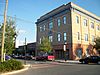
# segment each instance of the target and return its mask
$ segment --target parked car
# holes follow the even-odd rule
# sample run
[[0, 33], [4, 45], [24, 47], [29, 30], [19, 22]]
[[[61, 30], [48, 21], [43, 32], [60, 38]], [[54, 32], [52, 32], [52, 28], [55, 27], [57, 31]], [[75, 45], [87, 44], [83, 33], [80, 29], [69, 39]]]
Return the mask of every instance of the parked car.
[[79, 62], [87, 64], [90, 63], [99, 63], [100, 61], [100, 56], [90, 56], [83, 59], [80, 59]]
[[[7, 55], [5, 55], [5, 60], [10, 60], [11, 58], [11, 56]], [[0, 57], [1, 59], [1, 55]]]
[[31, 55], [26, 55], [26, 58], [23, 59], [29, 60], [33, 59], [33, 56]]
[[11, 56], [7, 55], [5, 56], [5, 60], [10, 60], [11, 58]]
[[55, 56], [53, 55], [48, 55], [48, 60], [51, 61], [55, 60]]
[[55, 59], [56, 58], [52, 55], [42, 55], [40, 56], [36, 56], [35, 59], [36, 61], [40, 61], [38, 60], [43, 61], [45, 60], [46, 62], [47, 60], [51, 61]]
[[39, 56], [36, 56], [35, 59], [37, 61], [43, 61], [48, 59], [47, 56], [41, 56], [43, 55]]

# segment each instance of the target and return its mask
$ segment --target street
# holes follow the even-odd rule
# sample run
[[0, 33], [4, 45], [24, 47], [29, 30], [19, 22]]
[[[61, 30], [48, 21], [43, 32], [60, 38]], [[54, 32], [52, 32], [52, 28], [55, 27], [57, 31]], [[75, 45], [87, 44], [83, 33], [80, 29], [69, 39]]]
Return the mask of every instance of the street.
[[94, 64], [88, 64], [90, 65], [86, 64], [77, 64], [63, 63], [59, 63], [55, 62], [49, 63], [43, 62], [45, 63], [33, 63], [33, 61], [31, 62], [30, 60], [31, 64], [31, 67], [26, 71], [24, 71], [20, 73], [14, 74], [12, 75], [99, 75], [100, 71], [100, 65]]

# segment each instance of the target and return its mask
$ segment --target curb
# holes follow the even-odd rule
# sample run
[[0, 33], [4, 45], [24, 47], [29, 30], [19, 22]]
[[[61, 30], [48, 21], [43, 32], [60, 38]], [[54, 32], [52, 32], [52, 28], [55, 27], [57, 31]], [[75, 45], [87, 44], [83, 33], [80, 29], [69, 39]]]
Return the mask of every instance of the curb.
[[13, 74], [21, 72], [28, 70], [31, 65], [29, 63], [28, 65], [24, 65], [24, 68], [20, 70], [9, 72], [5, 73], [1, 73], [0, 75], [6, 75]]
[[81, 62], [78, 61], [68, 61], [70, 60], [64, 61], [65, 60], [61, 61], [58, 60], [58, 61], [55, 62], [62, 63], [76, 63], [74, 64], [79, 63]]

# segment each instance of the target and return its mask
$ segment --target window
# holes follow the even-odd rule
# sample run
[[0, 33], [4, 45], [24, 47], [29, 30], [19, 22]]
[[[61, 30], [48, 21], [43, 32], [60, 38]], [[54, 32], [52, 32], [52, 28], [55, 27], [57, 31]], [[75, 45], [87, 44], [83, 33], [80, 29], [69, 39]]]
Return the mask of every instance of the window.
[[52, 20], [49, 24], [49, 29], [51, 30], [53, 28], [53, 24]]
[[85, 18], [83, 24], [84, 22], [84, 26], [87, 26], [87, 20]]
[[79, 23], [79, 18], [80, 17], [76, 16], [76, 23]]
[[59, 27], [61, 24], [61, 23], [60, 19], [57, 19], [57, 23]]
[[94, 28], [94, 24], [95, 23], [91, 22], [91, 28], [95, 29]]
[[40, 27], [40, 32], [42, 32], [42, 27]]
[[63, 19], [63, 24], [66, 24], [66, 16], [64, 16]]
[[44, 24], [43, 29], [45, 32], [45, 26]]
[[39, 40], [41, 45], [41, 38]]
[[94, 42], [95, 38], [93, 34], [92, 37], [92, 42]]
[[97, 26], [97, 30], [100, 30], [100, 28], [98, 24]]
[[49, 41], [52, 42], [53, 40], [53, 36], [51, 34], [49, 37]]
[[65, 31], [64, 33], [64, 41], [68, 40], [67, 39], [67, 35]]
[[77, 39], [80, 40], [80, 35], [78, 31], [77, 34]]
[[82, 49], [80, 48], [81, 49], [77, 49], [76, 52], [77, 57], [82, 58]]
[[85, 34], [85, 41], [88, 41], [88, 34]]
[[61, 34], [59, 32], [57, 36], [58, 38], [57, 37], [58, 41], [61, 41]]
[[86, 51], [86, 55], [88, 58], [89, 54], [89, 49], [87, 47]]

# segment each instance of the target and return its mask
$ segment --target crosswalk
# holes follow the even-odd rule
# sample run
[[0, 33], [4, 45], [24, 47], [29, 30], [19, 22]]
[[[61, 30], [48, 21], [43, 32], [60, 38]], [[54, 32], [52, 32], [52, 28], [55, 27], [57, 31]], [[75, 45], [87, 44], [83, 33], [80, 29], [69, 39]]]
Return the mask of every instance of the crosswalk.
[[49, 64], [33, 64], [29, 67], [33, 69], [43, 68], [52, 67], [56, 66], [57, 65]]

